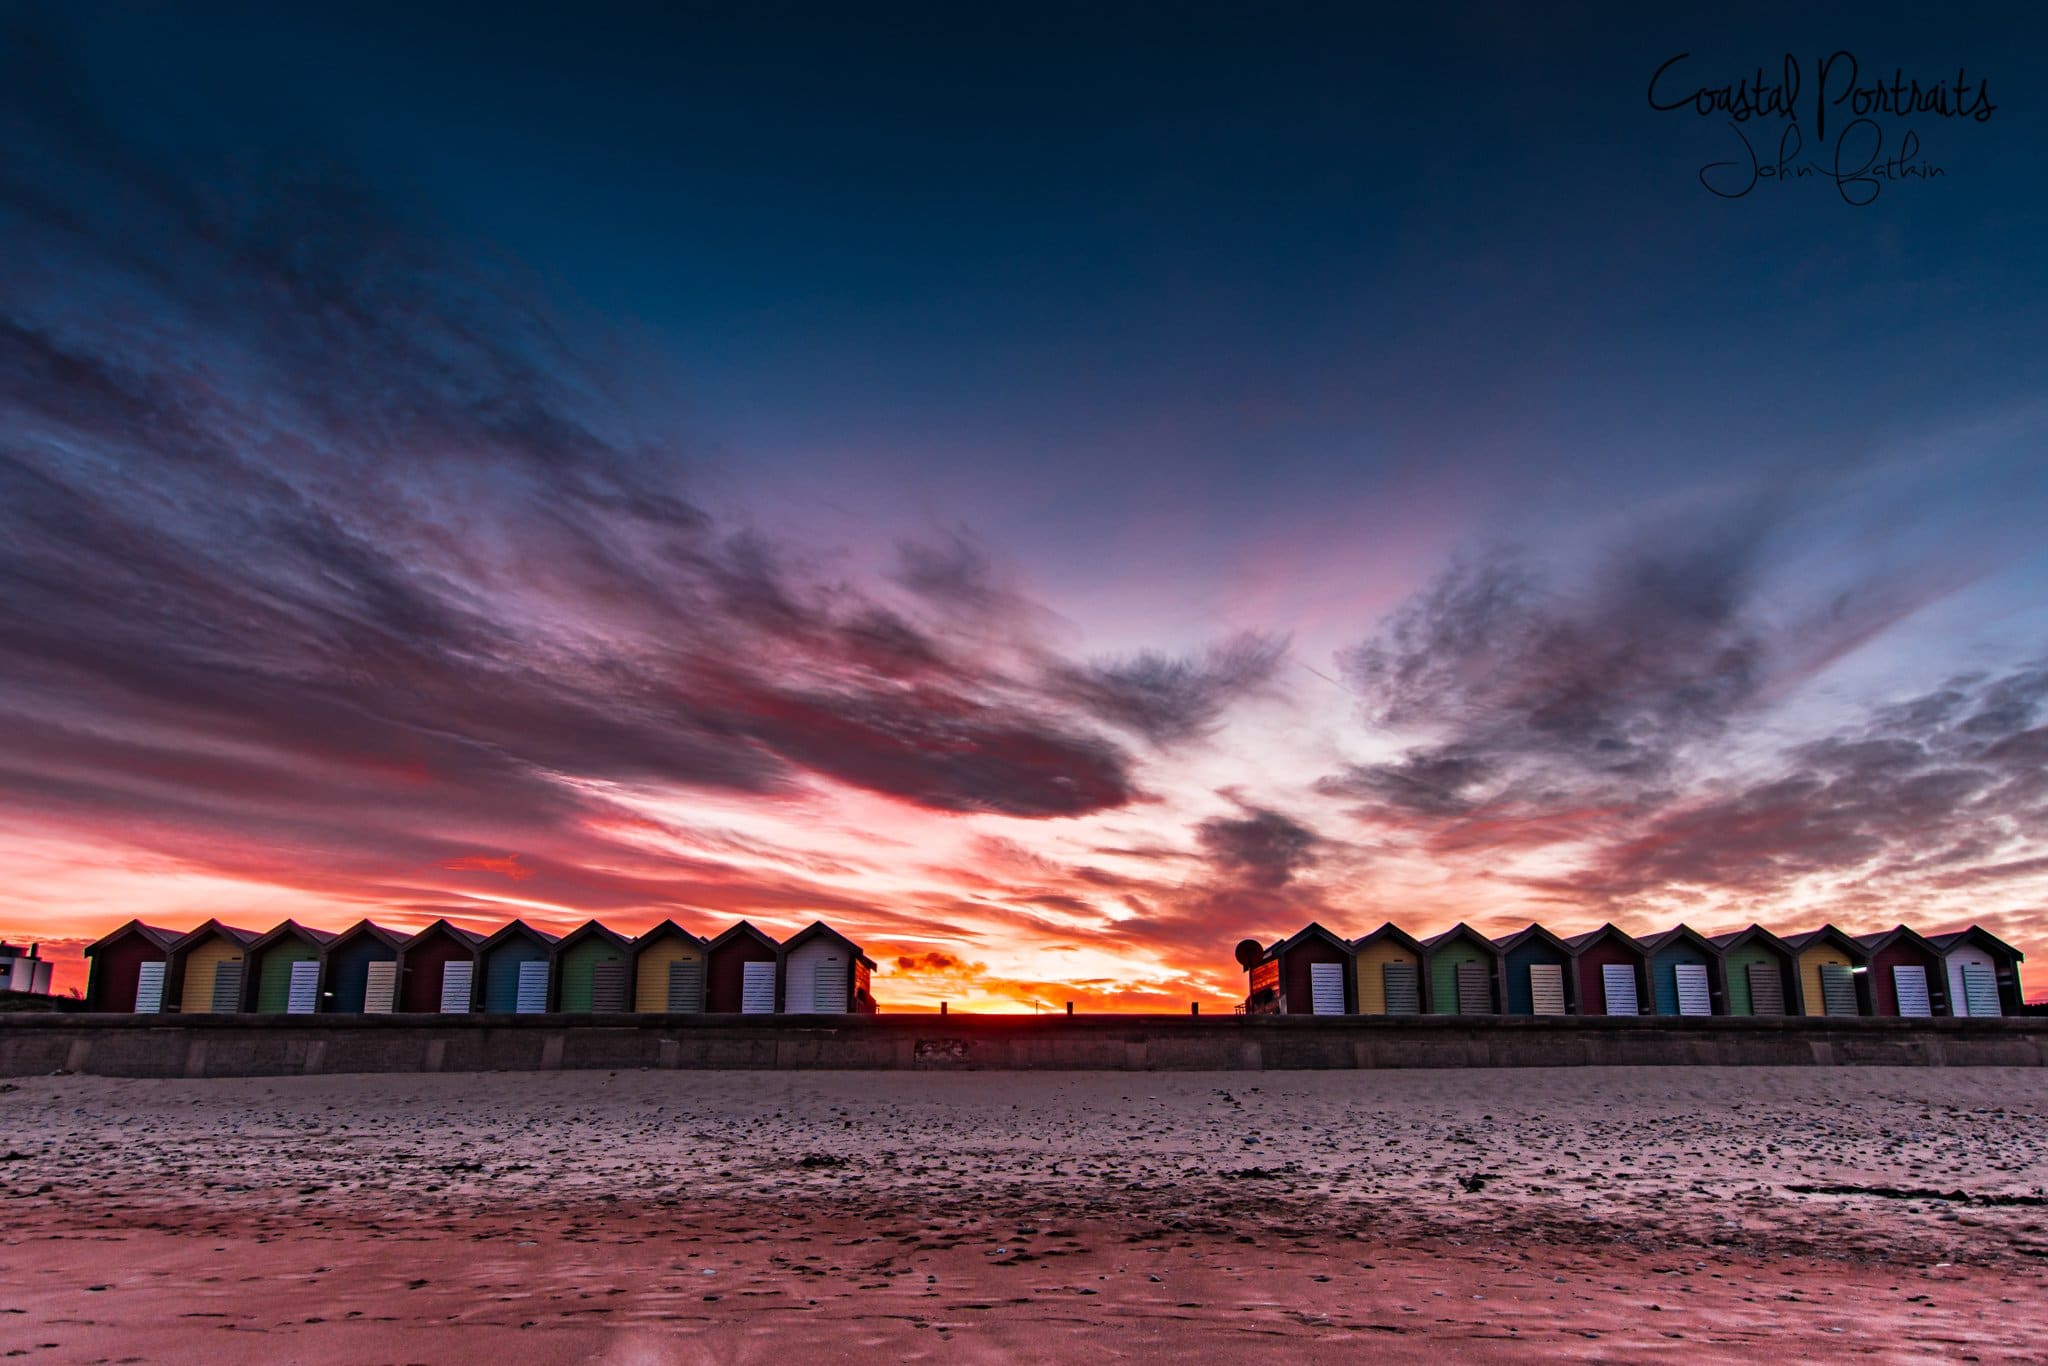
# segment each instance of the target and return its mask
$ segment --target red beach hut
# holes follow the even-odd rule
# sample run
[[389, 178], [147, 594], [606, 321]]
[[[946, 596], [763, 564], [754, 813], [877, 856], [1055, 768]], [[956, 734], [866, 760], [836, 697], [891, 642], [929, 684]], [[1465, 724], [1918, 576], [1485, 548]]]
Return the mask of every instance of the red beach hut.
[[156, 1013], [164, 1009], [166, 968], [169, 951], [181, 936], [179, 932], [131, 920], [82, 950], [90, 963], [85, 1002], [90, 1011], [121, 1013], [133, 1012]]
[[1581, 1015], [1641, 1015], [1651, 997], [1649, 974], [1650, 956], [1640, 943], [1611, 923], [1566, 941], [1572, 946], [1577, 969]]
[[1922, 1018], [1954, 1014], [1947, 996], [1943, 957], [1933, 944], [1902, 924], [1887, 932], [1857, 936], [1857, 941], [1869, 954], [1867, 980], [1874, 1015]]
[[[440, 918], [411, 938], [400, 949], [397, 960], [399, 984], [397, 1009], [411, 1013], [468, 1013], [474, 1008], [475, 964], [477, 949], [483, 937]], [[378, 1013], [373, 1000], [365, 1006], [366, 1013]]]
[[777, 975], [780, 944], [744, 919], [713, 939], [707, 949], [707, 1013], [773, 1014], [778, 1010]]
[[1255, 995], [1263, 977], [1272, 979], [1278, 994], [1271, 996], [1271, 1013], [1307, 1015], [1341, 1015], [1355, 1012], [1353, 969], [1354, 956], [1349, 942], [1313, 921], [1298, 932], [1269, 946], [1260, 964], [1252, 969]]

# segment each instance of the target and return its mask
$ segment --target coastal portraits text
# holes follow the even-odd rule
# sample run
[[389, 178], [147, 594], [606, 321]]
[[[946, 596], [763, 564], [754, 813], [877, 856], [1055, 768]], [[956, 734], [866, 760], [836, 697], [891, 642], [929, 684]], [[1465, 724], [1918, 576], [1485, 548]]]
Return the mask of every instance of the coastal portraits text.
[[1958, 67], [1954, 77], [1925, 82], [1894, 66], [1888, 74], [1868, 74], [1854, 52], [1840, 49], [1808, 68], [1787, 52], [1774, 79], [1762, 65], [1730, 82], [1697, 70], [1688, 51], [1661, 63], [1650, 80], [1647, 99], [1653, 110], [1725, 118], [1733, 140], [1726, 157], [1700, 166], [1699, 183], [1718, 198], [1743, 198], [1757, 190], [1800, 179], [1833, 185], [1846, 204], [1873, 204], [1888, 184], [1934, 181], [1948, 173], [1923, 144], [1913, 119], [1987, 123], [1996, 111], [1986, 80]]

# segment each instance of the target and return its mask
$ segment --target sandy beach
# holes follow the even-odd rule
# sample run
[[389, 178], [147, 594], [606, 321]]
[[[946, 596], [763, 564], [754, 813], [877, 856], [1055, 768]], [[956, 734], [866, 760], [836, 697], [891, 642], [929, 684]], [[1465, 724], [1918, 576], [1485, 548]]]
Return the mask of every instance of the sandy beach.
[[0, 1352], [48, 1361], [684, 1361], [1424, 1358], [2040, 1360], [2048, 1347], [2048, 1073], [1994, 1069], [1590, 1069], [1227, 1074], [590, 1072], [180, 1081], [47, 1077], [8, 1083], [0, 1096]]

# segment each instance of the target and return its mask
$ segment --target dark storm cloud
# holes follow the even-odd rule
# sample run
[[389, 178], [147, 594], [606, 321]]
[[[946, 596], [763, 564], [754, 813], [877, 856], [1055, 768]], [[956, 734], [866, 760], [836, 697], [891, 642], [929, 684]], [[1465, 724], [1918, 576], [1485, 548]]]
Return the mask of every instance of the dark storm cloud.
[[1213, 867], [1227, 880], [1257, 890], [1276, 890], [1287, 886], [1298, 873], [1315, 862], [1317, 837], [1311, 829], [1278, 812], [1247, 805], [1240, 817], [1218, 817], [1201, 822], [1195, 829], [1196, 841]]
[[1366, 808], [1436, 817], [1461, 815], [1506, 799], [1547, 805], [1658, 800], [1679, 776], [1683, 757], [1770, 702], [1778, 689], [1817, 670], [1942, 589], [1877, 578], [1788, 617], [1767, 612], [1759, 598], [1790, 511], [1763, 500], [1733, 514], [1647, 534], [1570, 586], [1508, 554], [1457, 564], [1389, 620], [1372, 638], [1339, 658], [1372, 724], [1425, 738], [1394, 761], [1350, 766], [1319, 784], [1325, 794], [1359, 798]]
[[1383, 837], [1440, 860], [1495, 860], [1529, 849], [1575, 865], [1565, 874], [1487, 873], [1561, 904], [1623, 916], [1633, 903], [1691, 901], [1764, 910], [1782, 899], [1828, 895], [1837, 914], [1899, 917], [1917, 896], [2030, 876], [2048, 803], [2048, 748], [2040, 723], [2048, 692], [2041, 668], [1955, 677], [1921, 695], [1873, 707], [1864, 717], [1808, 742], [1757, 755], [1747, 727], [1801, 682], [1956, 583], [1939, 575], [1872, 575], [1843, 589], [1773, 572], [1801, 550], [1791, 507], [1758, 503], [1745, 514], [1643, 537], [1574, 587], [1508, 556], [1464, 563], [1446, 574], [1341, 661], [1370, 721], [1415, 739], [1393, 760], [1350, 765], [1317, 784]]
[[1666, 771], [1676, 750], [1693, 739], [1714, 734], [1759, 693], [1767, 651], [1762, 631], [1748, 613], [1767, 525], [1761, 519], [1738, 521], [1714, 534], [1650, 546], [1616, 557], [1579, 593], [1567, 596], [1511, 560], [1469, 564], [1452, 570], [1373, 639], [1342, 657], [1343, 670], [1379, 723], [1397, 729], [1443, 729], [1458, 737], [1453, 747], [1419, 755], [1425, 771], [1502, 759], [1531, 761], [1588, 774], [1647, 781]]
[[1270, 683], [1287, 647], [1284, 639], [1246, 631], [1194, 657], [1175, 657], [1147, 651], [1129, 658], [1058, 667], [1053, 674], [1052, 689], [1098, 719], [1136, 733], [1156, 744], [1176, 743], [1211, 732], [1234, 701]]
[[1893, 898], [2038, 874], [2042, 860], [2025, 852], [2048, 820], [2048, 782], [2043, 781], [2040, 750], [2030, 750], [2045, 699], [2039, 670], [2025, 669], [1993, 680], [1964, 680], [1876, 712], [1868, 723], [1787, 751], [1778, 772], [1718, 796], [1669, 804], [1597, 849], [1570, 886], [1591, 898], [1624, 898], [1688, 886], [1762, 897], [1784, 892], [1804, 877], [1825, 877], [1846, 897], [1861, 891]]
[[1030, 817], [1076, 815], [1122, 805], [1135, 795], [1128, 760], [1114, 744], [1067, 729], [1045, 716], [975, 700], [954, 681], [950, 686], [908, 690], [802, 691], [754, 685], [722, 696], [734, 709], [716, 713], [725, 725], [758, 738], [785, 758], [850, 784], [899, 797], [933, 809]]
[[[982, 637], [1030, 631], [1029, 612], [968, 539], [904, 552], [900, 583], [935, 619], [823, 579], [758, 532], [713, 518], [685, 495], [677, 453], [641, 433], [510, 272], [455, 251], [307, 157], [285, 175], [170, 172], [77, 98], [63, 51], [17, 30], [0, 65], [0, 109], [14, 154], [0, 164], [0, 499], [0, 677], [8, 725], [35, 740], [9, 751], [3, 796], [82, 823], [156, 818], [324, 848], [361, 838], [428, 859], [448, 852], [405, 827], [562, 835], [589, 821], [630, 818], [574, 780], [665, 783], [744, 793], [781, 792], [807, 772], [937, 810], [1065, 817], [1120, 806], [1139, 794], [1132, 760], [1048, 674], [1063, 668], [1028, 638], [991, 652]], [[1107, 677], [1155, 740], [1198, 732], [1259, 667], [1237, 643], [1179, 671], [1169, 660]]]
[[1427, 815], [1452, 816], [1469, 812], [1478, 802], [1473, 792], [1498, 772], [1495, 762], [1454, 744], [1440, 747], [1412, 750], [1397, 762], [1368, 765], [1352, 765], [1317, 782], [1317, 790], [1325, 795], [1357, 798]]

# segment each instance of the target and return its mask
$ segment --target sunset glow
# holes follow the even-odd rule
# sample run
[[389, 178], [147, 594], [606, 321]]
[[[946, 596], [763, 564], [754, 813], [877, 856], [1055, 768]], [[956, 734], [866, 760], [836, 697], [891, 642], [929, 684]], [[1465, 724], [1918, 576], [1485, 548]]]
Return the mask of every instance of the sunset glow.
[[[663, 130], [726, 126], [741, 77], [720, 69], [628, 73], [603, 97], [529, 69], [543, 55], [573, 70], [579, 41], [508, 17], [471, 62], [469, 36], [391, 14], [378, 32], [277, 10], [180, 28], [174, 7], [103, 33], [85, 11], [6, 31], [0, 73], [0, 939], [42, 942], [63, 991], [83, 987], [79, 949], [118, 924], [499, 925], [722, 928], [744, 917], [779, 938], [822, 917], [868, 950], [883, 1010], [1229, 1010], [1245, 989], [1231, 945], [1301, 928], [1628, 929], [1985, 928], [2048, 964], [2048, 433], [2040, 320], [2015, 282], [2040, 278], [2035, 212], [1978, 213], [1990, 174], [1860, 213], [1818, 199], [1743, 205], [1743, 233], [1672, 208], [1670, 127], [1506, 77], [1417, 144], [1388, 142], [1314, 97], [1431, 64], [1347, 39], [1341, 61], [1289, 48], [1287, 95], [1246, 103], [1220, 74], [1161, 127], [1098, 135], [1149, 63], [1197, 60], [1126, 27], [1041, 44], [1075, 92], [1057, 118], [902, 119], [970, 75], [907, 69], [877, 40], [850, 62], [742, 63], [763, 121], [748, 159]], [[1390, 206], [1436, 192], [1435, 166], [1498, 158], [1419, 234]], [[1554, 156], [1496, 147], [1476, 129], [1536, 106], [1561, 124]], [[1406, 46], [1467, 44], [1509, 67], [1513, 35], [1423, 31]], [[1991, 158], [2017, 130], [1992, 123], [1971, 143]], [[1897, 285], [1880, 305], [1864, 289], [1880, 261]], [[1216, 42], [1253, 67], [1276, 54]]]

